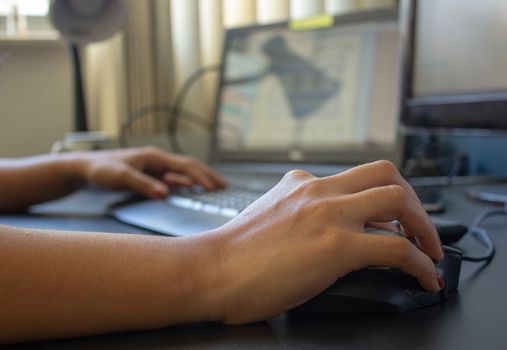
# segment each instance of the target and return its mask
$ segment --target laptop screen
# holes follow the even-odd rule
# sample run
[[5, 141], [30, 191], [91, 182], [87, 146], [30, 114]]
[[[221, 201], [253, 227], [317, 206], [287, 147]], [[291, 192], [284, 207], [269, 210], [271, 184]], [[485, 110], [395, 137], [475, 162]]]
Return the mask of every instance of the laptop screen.
[[344, 161], [343, 156], [352, 157], [352, 161], [367, 161], [374, 153], [385, 152], [388, 159], [396, 146], [398, 118], [398, 32], [396, 14], [391, 11], [336, 17], [332, 26], [324, 28], [307, 30], [291, 30], [287, 23], [232, 29], [227, 32], [220, 87], [218, 97], [215, 136], [215, 151], [219, 158], [267, 161], [303, 161], [310, 162], [333, 161]]

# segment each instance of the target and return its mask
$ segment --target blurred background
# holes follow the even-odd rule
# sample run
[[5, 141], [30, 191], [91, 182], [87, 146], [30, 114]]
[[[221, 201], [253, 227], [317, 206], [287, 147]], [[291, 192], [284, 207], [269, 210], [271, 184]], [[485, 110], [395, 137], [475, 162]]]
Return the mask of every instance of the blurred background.
[[[192, 73], [201, 67], [220, 63], [224, 29], [234, 27], [283, 21], [322, 14], [334, 15], [383, 8], [397, 8], [399, 3], [393, 0], [125, 0], [128, 10], [128, 17], [122, 30], [107, 40], [87, 45], [82, 54], [82, 66], [89, 126], [90, 130], [104, 132], [114, 138], [118, 138], [122, 126], [131, 114], [146, 106], [157, 104], [172, 104], [177, 92]], [[50, 0], [0, 0], [0, 157], [23, 156], [48, 152], [54, 142], [73, 129], [72, 121], [73, 107], [72, 67], [66, 42], [53, 27], [48, 17]], [[435, 24], [424, 26], [430, 30], [440, 23], [452, 27], [452, 14], [458, 10], [470, 17], [470, 32], [460, 32], [462, 44], [471, 35], [481, 38], [506, 52], [507, 42], [506, 36], [493, 33], [504, 33], [507, 25], [507, 3], [500, 0], [475, 1], [471, 0], [456, 1], [442, 0], [429, 9], [424, 18], [434, 20]], [[473, 175], [481, 174], [507, 176], [507, 138], [501, 133], [492, 137], [436, 135], [439, 142], [463, 155], [460, 174]], [[165, 135], [167, 127], [167, 115], [156, 113], [129, 128], [129, 145], [140, 145], [150, 143], [169, 149]], [[211, 73], [206, 75], [193, 86], [186, 99], [185, 108], [211, 122], [218, 75]], [[182, 123], [181, 130], [187, 151], [204, 160], [207, 155], [207, 131], [189, 123]], [[405, 160], [413, 156], [428, 142], [426, 134], [412, 134], [406, 140]], [[507, 57], [498, 57], [498, 72], [506, 72]], [[468, 50], [479, 59], [484, 54], [464, 45], [460, 54], [466, 55]], [[431, 75], [416, 88], [424, 92], [424, 84], [431, 84]], [[459, 81], [453, 84], [467, 84]], [[448, 2], [447, 6], [437, 5]]]

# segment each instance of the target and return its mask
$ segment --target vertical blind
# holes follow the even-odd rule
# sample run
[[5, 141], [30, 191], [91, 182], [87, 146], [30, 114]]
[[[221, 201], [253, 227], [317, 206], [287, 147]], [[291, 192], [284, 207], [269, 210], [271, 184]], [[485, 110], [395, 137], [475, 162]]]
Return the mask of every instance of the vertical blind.
[[[219, 64], [222, 46], [224, 29], [233, 27], [305, 17], [321, 14], [338, 14], [366, 9], [396, 6], [396, 0], [153, 0], [147, 1], [128, 0], [129, 18], [124, 32], [106, 42], [92, 45], [87, 49], [86, 62], [86, 72], [88, 103], [93, 127], [117, 136], [120, 126], [131, 112], [152, 104], [172, 104], [175, 94], [192, 72], [200, 67]], [[184, 108], [206, 118], [211, 119], [217, 76], [211, 72], [196, 84], [187, 98]], [[154, 116], [134, 129], [138, 133], [155, 133], [164, 130], [165, 116]]]

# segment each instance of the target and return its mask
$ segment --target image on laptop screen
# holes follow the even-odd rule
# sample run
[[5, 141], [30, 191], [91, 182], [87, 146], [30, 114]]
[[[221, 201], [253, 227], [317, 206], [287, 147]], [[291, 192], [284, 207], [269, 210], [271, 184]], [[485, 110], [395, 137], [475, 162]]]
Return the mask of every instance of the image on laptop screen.
[[276, 151], [297, 157], [297, 151], [318, 152], [333, 152], [349, 149], [392, 148], [396, 140], [397, 117], [397, 68], [398, 56], [397, 26], [395, 21], [369, 21], [312, 30], [291, 30], [287, 24], [254, 27], [229, 31], [224, 56], [224, 67], [218, 104], [217, 141], [216, 147], [223, 152], [265, 152]]

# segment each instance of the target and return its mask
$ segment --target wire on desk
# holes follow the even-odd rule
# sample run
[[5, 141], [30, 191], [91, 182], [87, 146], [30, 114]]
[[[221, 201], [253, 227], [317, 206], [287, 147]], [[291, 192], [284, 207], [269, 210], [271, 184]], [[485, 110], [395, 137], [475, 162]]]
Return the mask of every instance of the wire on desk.
[[507, 215], [507, 205], [502, 209], [494, 209], [485, 211], [478, 215], [474, 221], [469, 231], [472, 236], [482, 245], [486, 248], [485, 254], [481, 256], [473, 256], [463, 255], [462, 259], [463, 261], [478, 262], [486, 261], [488, 262], [492, 260], [495, 254], [495, 246], [489, 235], [488, 231], [481, 226], [486, 219], [494, 216], [503, 215]]

